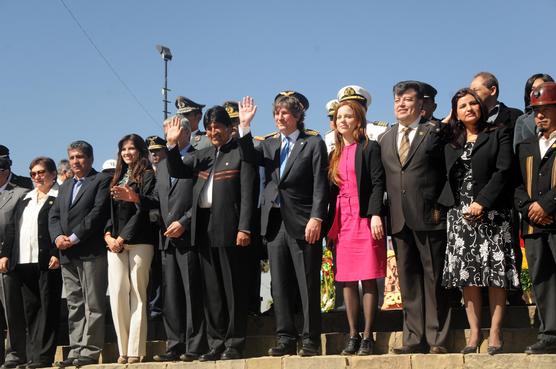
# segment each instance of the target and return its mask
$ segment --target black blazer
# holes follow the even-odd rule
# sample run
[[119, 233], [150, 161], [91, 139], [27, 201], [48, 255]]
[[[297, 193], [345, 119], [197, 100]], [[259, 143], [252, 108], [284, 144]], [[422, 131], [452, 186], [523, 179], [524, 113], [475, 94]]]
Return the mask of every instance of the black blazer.
[[524, 113], [520, 110], [515, 108], [507, 107], [504, 103], [500, 102], [499, 105], [499, 112], [496, 118], [492, 124], [496, 126], [501, 126], [505, 127], [509, 129], [508, 133], [513, 140], [513, 137], [515, 125], [517, 118]]
[[[381, 160], [380, 147], [376, 141], [368, 141], [366, 145], [364, 141], [357, 143], [355, 159], [355, 170], [356, 174], [359, 199], [359, 216], [362, 218], [369, 218], [374, 215], [381, 215], [385, 189], [385, 175]], [[336, 200], [340, 189], [336, 185], [331, 184], [330, 200], [327, 223], [327, 229], [333, 224], [336, 207]]]
[[[291, 236], [302, 241], [305, 237], [305, 228], [310, 218], [318, 218], [326, 221], [329, 193], [327, 176], [328, 158], [325, 144], [320, 136], [307, 135], [304, 131], [300, 131], [299, 136], [291, 151], [282, 176], [280, 176], [280, 158], [281, 138], [279, 134], [265, 140], [256, 148], [256, 160], [260, 166], [264, 167], [265, 177], [263, 181], [264, 190], [261, 208], [261, 235], [266, 235], [269, 227], [270, 212], [278, 195], [280, 199], [280, 213], [286, 229]], [[251, 141], [249, 134], [241, 140], [245, 142]], [[326, 230], [324, 224], [322, 230], [323, 235]]]
[[72, 192], [74, 181], [70, 178], [61, 185], [58, 196], [49, 212], [49, 231], [52, 242], [60, 235], [70, 236], [73, 232], [81, 241], [66, 250], [60, 250], [60, 260], [62, 264], [69, 263], [73, 259], [88, 260], [106, 252], [103, 231], [109, 216], [109, 188], [111, 177], [106, 174], [97, 172], [93, 169], [84, 179], [83, 183], [74, 203], [72, 205]]
[[[471, 162], [473, 177], [473, 199], [487, 209], [504, 209], [512, 207], [513, 191], [512, 177], [514, 158], [509, 128], [498, 128], [479, 133], [472, 151]], [[448, 179], [438, 200], [440, 204], [449, 207], [455, 206], [455, 195], [458, 191], [455, 165], [463, 152], [463, 148], [456, 149], [450, 144], [445, 145], [445, 157], [446, 171]]]
[[[51, 256], [59, 257], [59, 253], [54, 243], [50, 238], [48, 224], [48, 214], [55, 201], [56, 197], [54, 196], [49, 196], [40, 210], [37, 218], [38, 228], [38, 235], [39, 249], [38, 262], [40, 270], [47, 271]], [[15, 213], [15, 238], [13, 244], [13, 248], [10, 249], [9, 260], [10, 258], [9, 269], [13, 271], [17, 263], [19, 256], [19, 252], [20, 246], [19, 242], [23, 211], [32, 199], [30, 198], [21, 198], [17, 205]]]
[[[111, 196], [110, 201], [110, 216], [104, 231], [110, 231], [113, 237], [122, 237], [126, 244], [147, 244], [154, 245], [156, 236], [155, 228], [149, 218], [149, 212], [143, 208], [132, 203], [123, 201], [115, 200]], [[135, 192], [142, 196], [148, 196], [152, 194], [154, 190], [156, 181], [154, 171], [148, 170], [142, 174], [142, 183], [137, 183], [131, 180], [127, 183]]]
[[171, 176], [177, 178], [194, 178], [193, 192], [191, 208], [191, 244], [196, 246], [197, 216], [201, 191], [208, 182], [209, 175], [214, 171], [211, 213], [208, 226], [208, 231], [211, 236], [211, 246], [216, 247], [235, 247], [238, 230], [253, 232], [254, 215], [257, 204], [259, 183], [258, 176], [258, 169], [252, 160], [246, 160], [242, 149], [238, 144], [237, 140], [232, 140], [221, 147], [218, 156], [214, 146], [196, 151], [192, 155], [188, 155], [182, 160], [177, 146], [170, 150], [167, 157], [168, 172]]

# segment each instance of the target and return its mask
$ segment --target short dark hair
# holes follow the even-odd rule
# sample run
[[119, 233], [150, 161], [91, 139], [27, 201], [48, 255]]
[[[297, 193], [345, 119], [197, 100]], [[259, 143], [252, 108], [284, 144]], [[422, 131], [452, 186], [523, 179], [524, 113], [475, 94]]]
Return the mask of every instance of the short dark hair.
[[424, 95], [423, 88], [421, 84], [415, 81], [403, 81], [399, 82], [393, 86], [393, 95], [396, 96], [401, 95], [408, 91], [409, 90], [414, 90], [416, 93], [418, 98], [422, 100], [423, 98], [424, 100]]
[[69, 160], [65, 159], [61, 159], [58, 164], [58, 170], [57, 168], [58, 174], [62, 174], [66, 171], [70, 171], [70, 165]]
[[495, 75], [489, 72], [487, 72], [483, 71], [478, 73], [474, 76], [474, 80], [475, 79], [479, 77], [483, 78], [484, 82], [483, 83], [484, 86], [489, 89], [495, 86], [496, 88], [496, 92], [495, 97], [498, 98], [499, 92], [499, 84], [498, 80]]
[[93, 147], [88, 142], [81, 140], [76, 140], [78, 141], [74, 141], [68, 145], [67, 151], [74, 150], [78, 150], [80, 151], [89, 158], [93, 158]]
[[488, 110], [479, 97], [476, 92], [475, 92], [469, 88], [462, 88], [455, 93], [451, 100], [451, 114], [449, 119], [451, 143], [453, 147], [460, 148], [464, 146], [467, 140], [466, 137], [466, 129], [462, 122], [457, 119], [457, 106], [459, 99], [467, 95], [471, 95], [480, 106], [481, 116], [477, 126], [478, 132], [489, 131], [498, 127], [487, 122]]
[[273, 115], [279, 107], [286, 108], [292, 115], [298, 119], [297, 124], [297, 128], [302, 131], [304, 130], [305, 108], [298, 99], [293, 96], [288, 96], [282, 95], [277, 97], [273, 104], [272, 111]]
[[31, 171], [34, 166], [39, 165], [44, 166], [45, 170], [51, 173], [56, 173], [57, 171], [56, 165], [53, 159], [52, 159], [48, 157], [41, 156], [36, 158], [32, 160], [29, 166], [29, 171], [30, 169]]
[[537, 73], [537, 74], [532, 75], [526, 82], [524, 90], [524, 97], [525, 109], [527, 110], [531, 108], [529, 108], [532, 89], [534, 83], [536, 79], [541, 79], [545, 82], [554, 82], [554, 80], [550, 75], [541, 73]]
[[232, 126], [232, 122], [227, 112], [223, 106], [216, 105], [207, 110], [204, 116], [203, 124], [206, 130], [211, 123], [217, 122], [222, 124], [228, 127]]

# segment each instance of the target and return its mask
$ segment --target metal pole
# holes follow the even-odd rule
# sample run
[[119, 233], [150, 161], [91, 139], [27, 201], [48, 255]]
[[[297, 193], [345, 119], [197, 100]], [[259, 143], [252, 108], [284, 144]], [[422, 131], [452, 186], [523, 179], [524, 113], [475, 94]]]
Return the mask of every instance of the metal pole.
[[164, 94], [164, 101], [163, 99], [164, 105], [164, 111], [163, 109], [164, 115], [164, 119], [165, 121], [168, 117], [169, 112], [168, 111], [168, 85], [167, 87], [168, 79], [168, 60], [164, 59], [165, 64], [165, 68], [164, 77], [165, 80], [163, 92]]

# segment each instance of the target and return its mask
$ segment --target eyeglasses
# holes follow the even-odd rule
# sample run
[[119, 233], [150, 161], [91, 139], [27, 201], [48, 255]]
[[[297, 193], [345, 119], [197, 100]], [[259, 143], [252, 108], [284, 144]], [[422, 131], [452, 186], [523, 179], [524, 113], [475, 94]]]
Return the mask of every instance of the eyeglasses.
[[30, 176], [31, 178], [35, 178], [37, 176], [43, 176], [46, 172], [46, 170], [40, 170], [35, 172], [33, 171], [30, 172]]

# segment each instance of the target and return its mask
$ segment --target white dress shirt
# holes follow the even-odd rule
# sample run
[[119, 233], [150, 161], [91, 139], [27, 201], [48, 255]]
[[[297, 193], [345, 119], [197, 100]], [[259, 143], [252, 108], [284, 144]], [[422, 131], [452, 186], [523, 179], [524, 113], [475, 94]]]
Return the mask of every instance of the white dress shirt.
[[[216, 164], [216, 160], [220, 153], [219, 147], [216, 152], [216, 156], [208, 179], [200, 194], [199, 199], [199, 208], [211, 208], [212, 206], [213, 182], [214, 172]], [[231, 136], [225, 145], [229, 143], [232, 139]]]
[[555, 131], [550, 134], [548, 139], [546, 139], [542, 133], [539, 137], [539, 143], [540, 155], [541, 159], [543, 158], [549, 149], [556, 141], [556, 131]]
[[38, 235], [38, 216], [46, 200], [50, 196], [57, 197], [58, 193], [57, 185], [50, 190], [48, 194], [41, 199], [38, 199], [38, 191], [35, 189], [28, 193], [23, 200], [30, 199], [22, 213], [22, 219], [20, 228], [19, 243], [19, 260], [17, 260], [17, 264], [38, 263], [39, 246]]
[[[421, 117], [420, 117], [414, 122], [407, 127], [411, 127], [411, 131], [409, 133], [409, 143], [411, 147], [411, 145], [414, 138], [421, 119]], [[405, 126], [404, 126], [400, 123], [399, 122], [398, 127], [397, 148], [399, 150], [404, 133]]]

